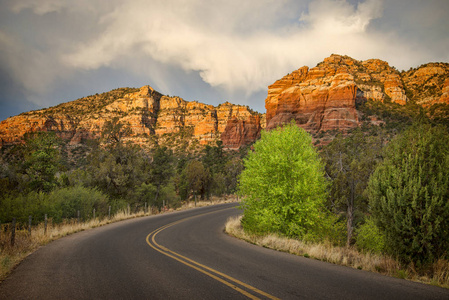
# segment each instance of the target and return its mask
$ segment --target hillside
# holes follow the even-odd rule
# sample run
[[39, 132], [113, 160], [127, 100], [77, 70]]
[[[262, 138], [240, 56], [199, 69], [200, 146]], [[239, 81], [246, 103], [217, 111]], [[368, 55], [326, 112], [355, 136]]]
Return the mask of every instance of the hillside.
[[[193, 101], [189, 102], [179, 97], [171, 97], [163, 95], [149, 86], [145, 86], [139, 89], [121, 88], [106, 93], [93, 95], [46, 109], [24, 113], [0, 122], [0, 146], [17, 143], [27, 132], [44, 131], [54, 131], [75, 146], [85, 140], [98, 137], [105, 122], [116, 117], [122, 122], [130, 125], [132, 133], [126, 140], [136, 144], [152, 146], [155, 142], [168, 144], [173, 147], [183, 148], [216, 143], [220, 139], [226, 148], [235, 149], [253, 142], [260, 136], [260, 131], [265, 128], [272, 129], [293, 119], [297, 124], [313, 134], [337, 130], [344, 131], [360, 126], [363, 114], [358, 108], [360, 104], [370, 100], [386, 103], [395, 103], [399, 105], [416, 104], [425, 107], [440, 103], [449, 104], [449, 63], [430, 63], [405, 71], [400, 72], [386, 62], [378, 59], [360, 61], [347, 56], [333, 54], [315, 67], [311, 68], [304, 66], [278, 80], [268, 87], [268, 93], [265, 101], [266, 115], [255, 112], [245, 106], [231, 104], [227, 102], [216, 107]], [[373, 123], [380, 122], [375, 117]]]
[[137, 89], [121, 88], [106, 93], [94, 95], [58, 105], [54, 107], [26, 113], [5, 120], [0, 123], [0, 139], [1, 145], [16, 143], [28, 132], [45, 131], [54, 131], [73, 145], [79, 144], [84, 140], [98, 137], [106, 121], [116, 118], [121, 122], [129, 125], [132, 131], [131, 136], [127, 137], [127, 141], [138, 144], [152, 144], [156, 141], [165, 141], [173, 145], [180, 141], [179, 136], [190, 138], [189, 143], [197, 142], [203, 145], [213, 143], [222, 139], [226, 148], [238, 148], [243, 145], [254, 141], [258, 136], [263, 125], [263, 116], [253, 111], [246, 106], [236, 105], [227, 102], [216, 107], [194, 101], [190, 102], [178, 97], [165, 96], [148, 86]]

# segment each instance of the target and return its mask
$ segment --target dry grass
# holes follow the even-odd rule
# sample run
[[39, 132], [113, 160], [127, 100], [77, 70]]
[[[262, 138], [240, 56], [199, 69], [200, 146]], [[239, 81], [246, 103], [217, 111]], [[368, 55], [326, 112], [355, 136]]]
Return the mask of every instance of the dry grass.
[[241, 226], [241, 216], [228, 219], [224, 230], [229, 234], [235, 237], [260, 246], [301, 256], [308, 257], [327, 262], [373, 272], [377, 272], [386, 275], [441, 286], [449, 289], [449, 261], [445, 260], [439, 260], [433, 264], [432, 269], [427, 271], [424, 275], [419, 273], [411, 266], [405, 269], [401, 267], [400, 263], [394, 259], [388, 256], [369, 253], [361, 253], [354, 248], [340, 247], [334, 246], [330, 243], [315, 244], [287, 238], [272, 234], [265, 236], [261, 236], [251, 235], [245, 232]]
[[[3, 225], [0, 229], [0, 282], [5, 279], [10, 272], [27, 256], [37, 250], [40, 246], [45, 245], [50, 242], [70, 234], [116, 222], [123, 220], [163, 213], [174, 212], [173, 208], [160, 211], [156, 209], [152, 209], [148, 213], [144, 213], [144, 211], [128, 214], [127, 211], [121, 211], [109, 219], [97, 219], [79, 223], [75, 220], [68, 220], [59, 224], [52, 224], [51, 219], [48, 223], [46, 233], [44, 227], [44, 223], [32, 227], [31, 236], [27, 230], [16, 230], [15, 241], [14, 246], [11, 246], [11, 234], [9, 228], [9, 224]], [[235, 202], [238, 198], [231, 196], [220, 198], [214, 197], [209, 201], [198, 201], [196, 207], [200, 207], [218, 204]], [[194, 202], [189, 202], [183, 204], [177, 211], [195, 208]]]
[[197, 201], [196, 206], [194, 201], [191, 201], [183, 204], [181, 208], [180, 208], [176, 210], [181, 210], [188, 209], [196, 207], [201, 207], [219, 204], [230, 203], [239, 201], [239, 197], [232, 195], [229, 196], [221, 197], [212, 196], [209, 201]]

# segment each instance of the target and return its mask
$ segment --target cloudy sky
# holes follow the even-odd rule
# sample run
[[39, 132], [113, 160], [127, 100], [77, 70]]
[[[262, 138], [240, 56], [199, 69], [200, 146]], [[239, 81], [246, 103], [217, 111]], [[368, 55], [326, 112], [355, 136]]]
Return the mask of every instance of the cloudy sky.
[[267, 86], [288, 73], [305, 65], [312, 67], [333, 53], [344, 54], [360, 60], [375, 58], [384, 59], [401, 71], [432, 61], [449, 62], [449, 0], [367, 0], [363, 1], [341, 0], [110, 0], [0, 0], [0, 120], [27, 111], [50, 106], [120, 87], [138, 87], [150, 85], [163, 94], [216, 105], [225, 101], [247, 105], [263, 113]]

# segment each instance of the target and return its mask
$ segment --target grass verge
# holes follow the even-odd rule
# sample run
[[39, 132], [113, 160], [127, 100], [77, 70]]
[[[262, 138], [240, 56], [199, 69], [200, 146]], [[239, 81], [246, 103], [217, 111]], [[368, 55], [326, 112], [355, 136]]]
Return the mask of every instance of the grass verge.
[[224, 230], [230, 235], [256, 245], [301, 256], [308, 258], [313, 258], [322, 261], [363, 270], [374, 272], [389, 276], [440, 286], [445, 288], [449, 288], [449, 260], [437, 260], [429, 270], [418, 272], [412, 265], [404, 268], [394, 258], [384, 255], [373, 254], [369, 252], [363, 253], [352, 247], [351, 248], [334, 246], [330, 243], [313, 244], [294, 239], [288, 238], [273, 234], [262, 236], [252, 235], [245, 232], [241, 225], [241, 216], [228, 219]]
[[[161, 211], [153, 209], [146, 213], [143, 211], [128, 214], [126, 211], [121, 211], [109, 219], [96, 219], [85, 222], [78, 223], [75, 219], [71, 220], [67, 220], [63, 223], [57, 224], [48, 223], [46, 233], [43, 223], [33, 226], [30, 235], [27, 229], [16, 230], [14, 246], [11, 246], [11, 234], [7, 224], [0, 227], [0, 282], [4, 280], [19, 263], [29, 255], [35, 251], [41, 246], [45, 245], [52, 241], [71, 234], [78, 232], [128, 219], [165, 213], [174, 212], [174, 209], [163, 210]], [[233, 196], [220, 198], [214, 197], [209, 201], [198, 201], [195, 207], [199, 207], [227, 203], [236, 202], [237, 198]], [[186, 202], [179, 208], [175, 210], [179, 211], [194, 208], [195, 204], [192, 202]]]

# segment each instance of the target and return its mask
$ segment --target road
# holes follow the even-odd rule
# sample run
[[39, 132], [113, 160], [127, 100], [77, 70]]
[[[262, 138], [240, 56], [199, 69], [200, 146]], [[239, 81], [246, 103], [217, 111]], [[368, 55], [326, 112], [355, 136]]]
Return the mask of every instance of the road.
[[124, 221], [71, 235], [46, 245], [25, 259], [0, 286], [0, 299], [249, 299], [445, 299], [449, 299], [449, 290], [344, 267], [279, 252], [255, 246], [226, 235], [223, 231], [227, 217], [238, 215], [240, 211], [234, 208], [235, 204], [220, 205]]

